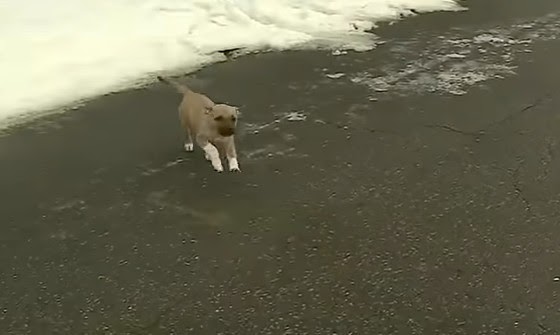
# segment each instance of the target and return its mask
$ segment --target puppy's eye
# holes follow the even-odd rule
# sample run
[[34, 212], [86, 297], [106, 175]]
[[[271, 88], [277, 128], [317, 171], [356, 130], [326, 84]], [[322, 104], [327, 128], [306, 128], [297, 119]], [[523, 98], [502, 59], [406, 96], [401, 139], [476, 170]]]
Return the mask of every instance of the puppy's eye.
[[234, 116], [232, 116], [231, 119], [232, 121], [236, 121], [236, 117]]
[[219, 121], [223, 120], [223, 116], [218, 116], [214, 118], [214, 120]]

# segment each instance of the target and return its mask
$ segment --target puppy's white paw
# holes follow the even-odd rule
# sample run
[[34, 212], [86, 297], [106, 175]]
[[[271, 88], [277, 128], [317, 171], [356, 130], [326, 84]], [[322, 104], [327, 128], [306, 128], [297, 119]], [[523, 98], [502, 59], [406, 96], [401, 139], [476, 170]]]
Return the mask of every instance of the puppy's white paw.
[[184, 146], [185, 151], [190, 152], [194, 151], [194, 147], [193, 143], [185, 143]]
[[240, 170], [238, 162], [236, 158], [230, 158], [228, 164], [229, 162], [229, 170], [232, 172], [239, 172], [242, 170]]
[[210, 161], [215, 171], [222, 172], [223, 168], [222, 163], [220, 159], [219, 153], [216, 147], [209, 143], [203, 147], [203, 149], [205, 153], [205, 158]]
[[219, 165], [215, 164], [217, 165], [213, 165], [214, 170], [218, 172], [223, 172], [223, 167], [220, 163]]

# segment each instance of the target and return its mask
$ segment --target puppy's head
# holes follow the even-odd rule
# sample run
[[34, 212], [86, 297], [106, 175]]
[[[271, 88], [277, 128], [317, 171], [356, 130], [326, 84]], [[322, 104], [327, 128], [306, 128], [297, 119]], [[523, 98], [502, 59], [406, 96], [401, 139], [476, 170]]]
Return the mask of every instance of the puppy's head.
[[239, 113], [238, 108], [224, 104], [217, 104], [208, 110], [208, 114], [209, 114], [219, 135], [225, 137], [234, 135], [236, 129], [237, 121]]

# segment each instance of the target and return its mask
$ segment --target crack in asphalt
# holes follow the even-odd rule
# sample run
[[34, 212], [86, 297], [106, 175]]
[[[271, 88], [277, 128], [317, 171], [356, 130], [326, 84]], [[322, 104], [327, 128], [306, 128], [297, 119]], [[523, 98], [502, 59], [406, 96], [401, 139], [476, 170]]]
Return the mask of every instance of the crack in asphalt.
[[466, 136], [473, 137], [476, 142], [479, 142], [482, 136], [489, 134], [489, 130], [494, 127], [499, 126], [528, 111], [538, 107], [549, 101], [552, 96], [552, 92], [548, 92], [523, 108], [515, 112], [509, 114], [501, 120], [495, 121], [488, 124], [483, 128], [479, 130], [475, 131], [471, 131], [463, 130], [453, 126], [446, 124], [427, 124], [423, 126], [428, 128], [444, 130], [450, 132]]
[[523, 108], [515, 112], [508, 114], [507, 116], [500, 120], [495, 121], [487, 125], [482, 131], [485, 131], [495, 126], [498, 126], [509, 121], [522, 114], [533, 109], [538, 107], [542, 105], [550, 99], [552, 95], [552, 92], [548, 92], [535, 100]]
[[476, 131], [474, 132], [462, 130], [452, 126], [444, 124], [429, 124], [423, 126], [427, 128], [432, 128], [445, 130], [449, 132], [457, 133], [462, 135], [475, 137], [475, 139], [477, 139], [486, 134], [482, 131]]
[[544, 149], [544, 152], [541, 157], [541, 164], [543, 167], [543, 171], [541, 175], [536, 178], [540, 181], [547, 179], [550, 173], [550, 166], [549, 166], [555, 159], [555, 151], [556, 141], [552, 140], [553, 139], [549, 139], [546, 141], [546, 145]]
[[523, 163], [520, 163], [514, 170], [511, 175], [512, 179], [512, 186], [515, 192], [524, 204], [526, 213], [530, 216], [534, 216], [533, 212], [533, 208], [531, 203], [529, 199], [527, 197], [521, 185], [519, 178], [519, 174]]

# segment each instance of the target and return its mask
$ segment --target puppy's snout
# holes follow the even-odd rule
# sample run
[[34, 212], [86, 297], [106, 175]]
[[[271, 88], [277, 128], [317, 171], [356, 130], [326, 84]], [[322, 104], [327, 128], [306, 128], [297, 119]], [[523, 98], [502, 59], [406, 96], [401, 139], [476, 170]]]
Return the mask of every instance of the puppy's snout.
[[220, 127], [219, 130], [220, 135], [223, 136], [230, 136], [234, 135], [235, 131], [235, 128], [231, 127]]

